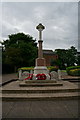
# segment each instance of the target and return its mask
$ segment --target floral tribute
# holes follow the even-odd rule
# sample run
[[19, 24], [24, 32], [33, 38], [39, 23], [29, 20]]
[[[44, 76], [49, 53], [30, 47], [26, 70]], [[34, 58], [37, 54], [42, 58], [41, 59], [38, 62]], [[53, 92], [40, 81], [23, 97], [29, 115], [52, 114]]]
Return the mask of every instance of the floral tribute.
[[33, 74], [28, 74], [30, 75], [26, 78], [23, 80], [32, 80]]
[[46, 79], [46, 75], [44, 74], [37, 74], [36, 77], [37, 80], [45, 80]]
[[[42, 74], [37, 74], [36, 77], [37, 80], [46, 80], [46, 76], [43, 72]], [[29, 76], [23, 80], [32, 80], [33, 76], [33, 74], [29, 74]]]

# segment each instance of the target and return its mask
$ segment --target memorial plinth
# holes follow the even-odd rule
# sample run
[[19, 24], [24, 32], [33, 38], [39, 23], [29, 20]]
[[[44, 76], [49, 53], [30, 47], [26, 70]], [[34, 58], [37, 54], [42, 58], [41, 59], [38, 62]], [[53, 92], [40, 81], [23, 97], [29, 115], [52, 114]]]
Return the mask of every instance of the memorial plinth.
[[37, 57], [34, 70], [34, 74], [40, 74], [41, 73], [48, 74], [48, 70], [47, 70], [45, 58], [43, 58], [42, 44], [43, 43], [42, 38], [42, 31], [46, 28], [40, 23], [36, 28], [39, 32], [39, 36], [38, 45], [39, 43], [38, 52], [38, 59]]

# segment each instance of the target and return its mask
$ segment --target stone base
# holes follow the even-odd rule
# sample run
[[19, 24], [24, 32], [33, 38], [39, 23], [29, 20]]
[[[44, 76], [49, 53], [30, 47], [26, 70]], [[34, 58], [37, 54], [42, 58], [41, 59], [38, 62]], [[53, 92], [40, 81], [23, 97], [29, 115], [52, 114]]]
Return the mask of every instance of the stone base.
[[48, 74], [49, 72], [46, 66], [36, 66], [34, 69], [34, 74], [42, 74], [40, 73]]
[[33, 80], [37, 79], [36, 78], [35, 76], [38, 74], [42, 74], [42, 73], [46, 74], [46, 80], [50, 80], [49, 72], [46, 66], [36, 66], [34, 69], [34, 73]]
[[36, 66], [46, 66], [46, 63], [45, 58], [37, 58], [36, 61]]

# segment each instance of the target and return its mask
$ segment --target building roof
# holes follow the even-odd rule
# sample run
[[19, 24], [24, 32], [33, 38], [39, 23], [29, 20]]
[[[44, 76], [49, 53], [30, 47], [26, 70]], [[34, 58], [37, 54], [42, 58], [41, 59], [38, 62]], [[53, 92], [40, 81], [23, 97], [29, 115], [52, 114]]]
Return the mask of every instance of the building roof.
[[43, 50], [43, 54], [54, 55], [57, 53], [53, 52], [53, 50]]

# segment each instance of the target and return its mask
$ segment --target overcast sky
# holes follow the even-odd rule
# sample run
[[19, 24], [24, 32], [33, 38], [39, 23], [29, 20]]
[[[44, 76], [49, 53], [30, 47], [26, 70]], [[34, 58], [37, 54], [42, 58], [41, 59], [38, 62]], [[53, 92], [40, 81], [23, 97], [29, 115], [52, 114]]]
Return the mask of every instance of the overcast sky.
[[70, 48], [70, 46], [75, 46], [77, 49], [78, 45], [78, 3], [76, 2], [29, 2], [3, 2], [2, 5], [2, 38], [5, 39], [9, 37], [7, 36], [14, 33], [23, 32], [26, 34], [30, 34], [35, 40], [35, 37], [38, 42], [38, 31], [36, 30], [36, 26], [40, 23], [41, 23], [45, 26], [45, 30], [43, 32], [43, 37], [42, 35], [43, 41], [43, 48], [46, 49], [51, 49], [53, 50], [58, 48], [65, 49]]

